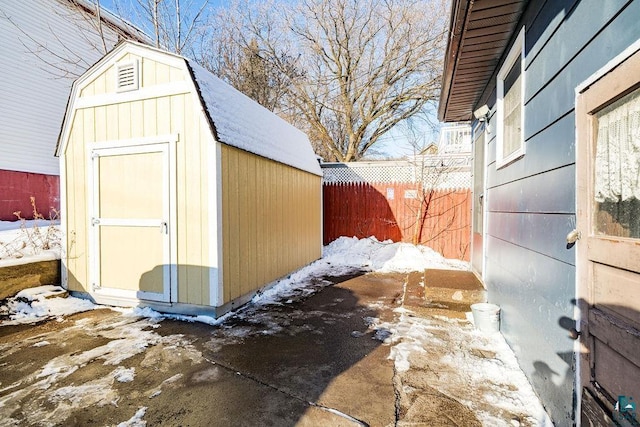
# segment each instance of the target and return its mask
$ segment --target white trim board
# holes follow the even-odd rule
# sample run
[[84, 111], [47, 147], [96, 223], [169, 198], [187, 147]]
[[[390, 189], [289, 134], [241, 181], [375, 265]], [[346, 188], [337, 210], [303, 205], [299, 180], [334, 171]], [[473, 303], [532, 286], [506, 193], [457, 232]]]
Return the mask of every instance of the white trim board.
[[632, 44], [597, 71], [590, 76], [581, 83], [576, 86], [575, 91], [577, 101], [577, 95], [583, 92], [605, 75], [610, 72], [639, 50], [640, 52], [640, 38]]

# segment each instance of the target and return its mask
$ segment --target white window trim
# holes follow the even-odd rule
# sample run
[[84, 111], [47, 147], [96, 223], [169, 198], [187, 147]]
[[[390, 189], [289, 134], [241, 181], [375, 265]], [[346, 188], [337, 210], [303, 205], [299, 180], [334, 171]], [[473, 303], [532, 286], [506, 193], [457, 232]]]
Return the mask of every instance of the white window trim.
[[[524, 49], [525, 28], [523, 27], [520, 31], [516, 39], [497, 76], [497, 98], [496, 102], [497, 110], [497, 126], [496, 138], [497, 142], [496, 153], [496, 167], [501, 168], [525, 155], [524, 126], [525, 111], [524, 107], [525, 83], [525, 72]], [[521, 135], [520, 148], [504, 158], [502, 155], [503, 149], [504, 128], [503, 130], [504, 116], [503, 100], [504, 96], [504, 80], [513, 66], [519, 59], [521, 67], [521, 92], [522, 96], [521, 105]]]

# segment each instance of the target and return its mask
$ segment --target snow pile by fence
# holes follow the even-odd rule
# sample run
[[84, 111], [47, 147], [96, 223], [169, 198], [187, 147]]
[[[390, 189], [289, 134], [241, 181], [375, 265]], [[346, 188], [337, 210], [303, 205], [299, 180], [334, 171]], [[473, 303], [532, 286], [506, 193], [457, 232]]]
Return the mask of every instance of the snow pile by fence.
[[441, 254], [426, 246], [418, 246], [406, 243], [394, 243], [390, 241], [381, 242], [374, 238], [357, 239], [357, 238], [340, 237], [324, 248], [323, 261], [330, 262], [333, 266], [340, 265], [351, 267], [358, 267], [368, 271], [387, 272], [398, 272], [421, 271], [428, 268], [447, 269], [457, 269], [464, 270], [468, 269], [468, 263], [458, 260], [444, 258]]

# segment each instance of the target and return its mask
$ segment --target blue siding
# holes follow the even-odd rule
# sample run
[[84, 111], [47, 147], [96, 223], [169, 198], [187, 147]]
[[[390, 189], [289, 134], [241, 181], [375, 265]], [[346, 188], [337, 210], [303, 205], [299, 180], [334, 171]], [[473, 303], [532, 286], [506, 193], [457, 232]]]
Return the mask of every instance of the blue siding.
[[[573, 110], [575, 102], [575, 87], [638, 39], [640, 14], [640, 2], [635, 1], [629, 5], [606, 27], [600, 31], [594, 39], [585, 47], [548, 83], [537, 83], [546, 85], [542, 91], [538, 92], [538, 86], [530, 89], [531, 85], [536, 83], [536, 76], [545, 68], [541, 66], [535, 66], [538, 61], [555, 61], [556, 56], [565, 50], [555, 47], [546, 55], [540, 54], [526, 71], [526, 91], [527, 95], [537, 92], [536, 96], [527, 100], [526, 108], [536, 114], [525, 114], [525, 139], [544, 129], [560, 117]], [[576, 11], [568, 17], [573, 23], [573, 17], [579, 16], [578, 12], [586, 8], [595, 17], [601, 17], [600, 2], [592, 1], [583, 1], [577, 6]], [[587, 31], [588, 26], [583, 21], [574, 25], [573, 32]], [[553, 37], [568, 37], [558, 31]], [[570, 43], [570, 38], [565, 42]]]
[[496, 169], [495, 116], [490, 122], [486, 154], [488, 162], [487, 178], [486, 269], [484, 277], [490, 301], [502, 306], [502, 331], [553, 420], [559, 426], [571, 425], [573, 421], [574, 377], [573, 342], [568, 338], [567, 329], [574, 315], [575, 281], [575, 250], [566, 246], [565, 235], [575, 227], [575, 87], [602, 67], [640, 37], [640, 0], [541, 0], [530, 2], [520, 25], [525, 25], [525, 134], [526, 153], [522, 158], [501, 169]]
[[[575, 256], [574, 248], [567, 249], [565, 236], [575, 228], [575, 216], [571, 214], [511, 213], [507, 212], [488, 212], [488, 233], [492, 236], [507, 242], [574, 266]], [[540, 235], [548, 238], [541, 239]]]

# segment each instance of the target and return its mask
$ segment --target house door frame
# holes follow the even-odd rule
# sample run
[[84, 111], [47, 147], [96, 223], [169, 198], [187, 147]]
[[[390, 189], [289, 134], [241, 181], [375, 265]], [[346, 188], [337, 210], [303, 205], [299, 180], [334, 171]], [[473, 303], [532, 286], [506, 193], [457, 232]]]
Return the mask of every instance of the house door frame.
[[[640, 357], [632, 351], [640, 340], [626, 341], [630, 337], [640, 337], [640, 332], [622, 316], [611, 310], [624, 305], [613, 305], [612, 301], [624, 300], [612, 284], [621, 279], [638, 287], [640, 274], [640, 239], [617, 237], [594, 232], [596, 205], [594, 201], [596, 118], [596, 113], [629, 93], [640, 89], [640, 39], [576, 89], [576, 171], [577, 225], [578, 238], [576, 256], [577, 277], [576, 302], [578, 309], [577, 327], [580, 338], [576, 345], [577, 361], [576, 390], [577, 397], [576, 420], [578, 425], [628, 425], [615, 408], [625, 390], [612, 390], [613, 386], [603, 387], [598, 381], [605, 366], [609, 371], [622, 368], [610, 365], [614, 352], [638, 367]], [[624, 383], [624, 373], [612, 378], [605, 374], [606, 381], [616, 385]], [[605, 356], [596, 356], [606, 349]], [[600, 359], [600, 369], [595, 363]], [[640, 396], [629, 396], [637, 400]]]
[[[471, 265], [473, 272], [477, 274], [482, 281], [484, 277], [486, 257], [485, 252], [486, 208], [486, 144], [487, 126], [486, 122], [478, 122], [473, 131], [473, 181], [472, 185], [473, 193], [471, 243]], [[477, 185], [479, 176], [481, 182]]]
[[[136, 302], [141, 300], [168, 303], [177, 302], [177, 258], [176, 237], [177, 233], [176, 194], [176, 149], [177, 135], [162, 136], [99, 142], [87, 144], [88, 159], [87, 163], [88, 197], [88, 223], [90, 283], [90, 291], [97, 297], [112, 300]], [[146, 153], [160, 153], [162, 157], [162, 218], [152, 219], [102, 218], [99, 211], [100, 173], [99, 158], [104, 157]], [[162, 235], [162, 292], [152, 292], [141, 290], [131, 290], [101, 286], [101, 256], [100, 229], [104, 226], [148, 227], [157, 228]]]

